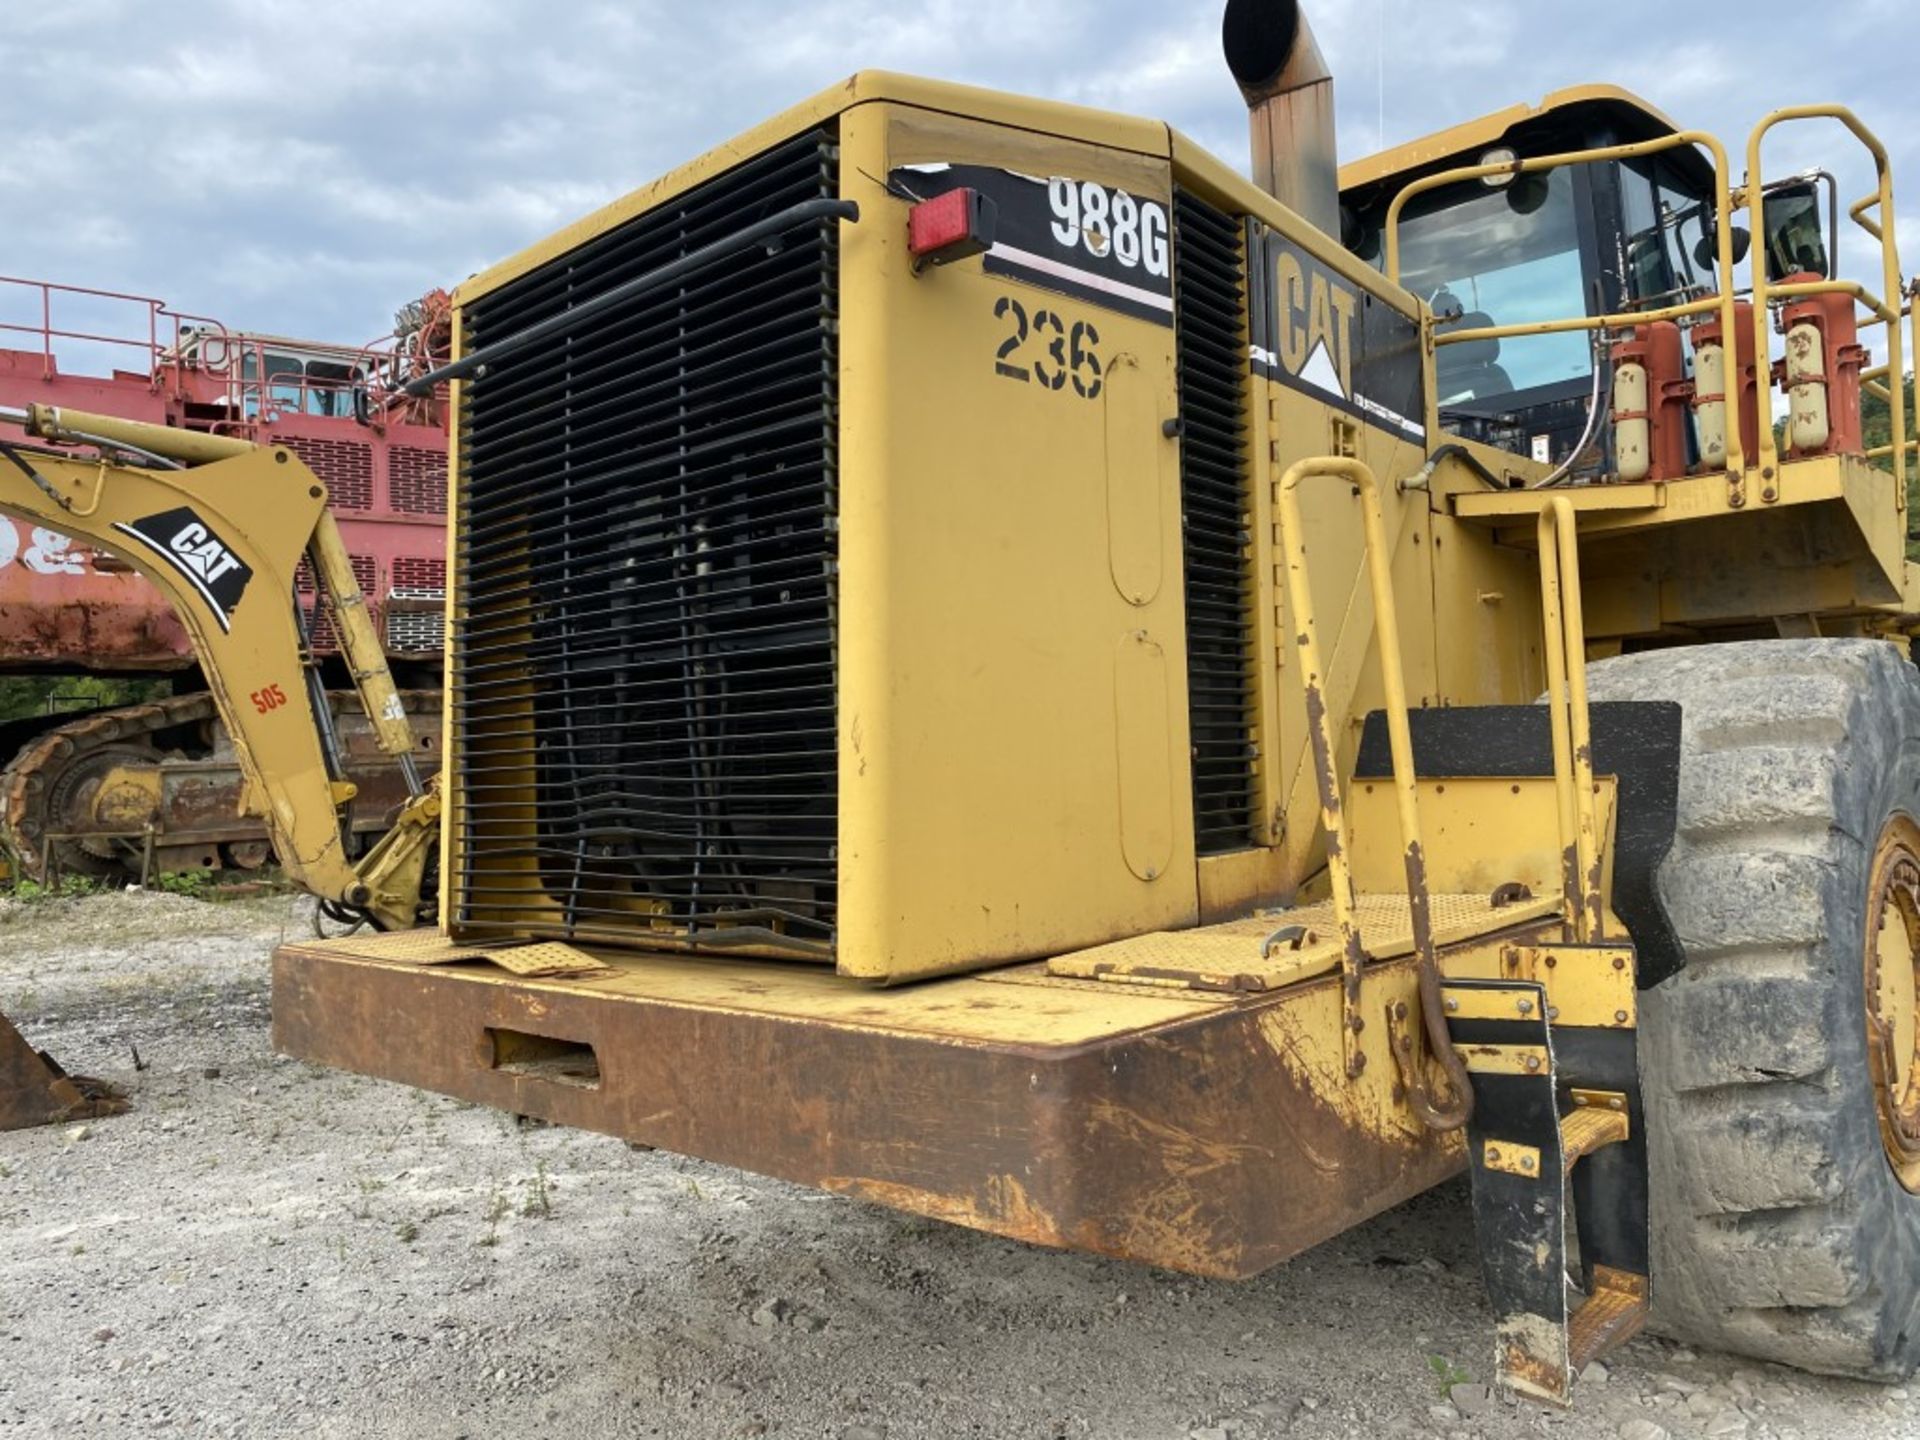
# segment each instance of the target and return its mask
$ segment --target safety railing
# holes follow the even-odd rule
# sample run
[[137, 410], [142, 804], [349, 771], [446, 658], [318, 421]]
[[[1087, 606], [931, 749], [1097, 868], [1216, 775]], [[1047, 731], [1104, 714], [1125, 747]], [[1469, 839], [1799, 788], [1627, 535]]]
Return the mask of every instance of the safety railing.
[[1448, 1036], [1442, 1002], [1419, 817], [1417, 785], [1391, 570], [1392, 551], [1387, 538], [1379, 481], [1366, 463], [1347, 457], [1314, 457], [1293, 464], [1275, 484], [1291, 622], [1304, 686], [1309, 736], [1325, 834], [1331, 900], [1340, 939], [1344, 1002], [1343, 1044], [1348, 1077], [1359, 1076], [1365, 1062], [1357, 1040], [1365, 1025], [1360, 1010], [1362, 968], [1367, 956], [1357, 917], [1357, 896], [1350, 860], [1351, 842], [1340, 792], [1335, 721], [1328, 702], [1306, 556], [1298, 487], [1309, 478], [1335, 479], [1358, 488], [1362, 507], [1364, 548], [1371, 590], [1407, 884], [1411, 929], [1418, 970], [1423, 1023], [1432, 1052], [1446, 1074], [1454, 1097], [1444, 1105], [1433, 1097], [1418, 1066], [1411, 1067], [1411, 1101], [1427, 1125], [1442, 1131], [1464, 1125], [1471, 1111], [1472, 1090]]
[[[1904, 373], [1903, 313], [1913, 314], [1915, 355], [1920, 348], [1920, 306], [1899, 310], [1901, 275], [1894, 233], [1892, 179], [1885, 146], [1850, 110], [1841, 106], [1800, 106], [1775, 111], [1754, 128], [1747, 147], [1747, 177], [1738, 201], [1747, 210], [1753, 244], [1749, 255], [1756, 365], [1765, 373], [1771, 353], [1769, 303], [1832, 293], [1847, 294], [1888, 330], [1888, 366], [1869, 374], [1870, 382], [1889, 375], [1897, 382]], [[1881, 250], [1883, 295], [1851, 280], [1772, 282], [1767, 273], [1761, 151], [1766, 134], [1783, 123], [1828, 118], [1844, 124], [1871, 154], [1876, 165], [1876, 191], [1849, 207], [1848, 216], [1878, 242]], [[1457, 329], [1433, 336], [1435, 346], [1583, 331], [1611, 332], [1659, 321], [1718, 314], [1723, 336], [1736, 335], [1737, 299], [1732, 220], [1736, 209], [1725, 145], [1706, 131], [1683, 131], [1644, 142], [1455, 168], [1410, 182], [1391, 201], [1385, 223], [1385, 273], [1400, 283], [1400, 222], [1407, 204], [1422, 194], [1466, 182], [1638, 158], [1688, 146], [1697, 146], [1711, 155], [1714, 175], [1714, 232], [1719, 294], [1659, 308], [1518, 324]], [[1756, 467], [1769, 482], [1778, 457], [1771, 425], [1760, 423], [1755, 456], [1743, 454], [1739, 385], [1726, 386], [1727, 472], [1736, 500], [1743, 499], [1746, 471]], [[1899, 503], [1904, 506], [1907, 449], [1903, 385], [1895, 383], [1875, 389], [1889, 400], [1895, 442], [1874, 455], [1892, 459]]]
[[[169, 350], [175, 350], [200, 325], [225, 334], [219, 322], [170, 310], [163, 301], [143, 295], [0, 275], [0, 312], [38, 314], [37, 322], [0, 321], [0, 334], [30, 337], [41, 357], [43, 378], [52, 379], [56, 371], [56, 342], [63, 341], [137, 352], [140, 368], [157, 379]], [[65, 321], [74, 310], [98, 312], [129, 311], [125, 325], [116, 331], [95, 328], [103, 322]]]
[[[437, 357], [404, 351], [391, 336], [357, 347], [274, 340], [233, 332], [218, 320], [173, 310], [156, 297], [0, 275], [0, 347], [10, 346], [9, 337], [22, 337], [19, 347], [40, 356], [43, 379], [57, 375], [57, 350], [68, 345], [99, 346], [125, 358], [123, 364], [146, 375], [152, 387], [225, 408], [230, 418], [224, 427], [243, 429], [259, 419], [290, 413], [342, 418], [354, 414], [354, 391], [366, 387], [378, 405], [416, 373], [433, 368]], [[341, 369], [341, 376], [318, 376], [284, 368], [288, 357]]]
[[[1890, 425], [1888, 444], [1868, 448], [1866, 454], [1869, 460], [1887, 459], [1898, 451], [1903, 458], [1910, 452], [1920, 451], [1920, 406], [1907, 407], [1903, 392], [1901, 402], [1907, 424], [1897, 430]], [[1886, 403], [1891, 419], [1894, 405], [1894, 391], [1905, 391], [1909, 377], [1901, 377], [1902, 383], [1895, 385], [1893, 366], [1889, 363], [1861, 372], [1862, 391]], [[1904, 299], [1903, 314], [1911, 326], [1909, 356], [1920, 362], [1920, 279], [1916, 279], [1909, 287]]]
[[[365, 389], [378, 401], [408, 379], [406, 360], [390, 337], [357, 348], [273, 339], [223, 332], [217, 335], [192, 335], [166, 362], [204, 376], [223, 389], [225, 407], [239, 424], [291, 414], [338, 418], [354, 414], [354, 392]], [[317, 364], [340, 373], [316, 376], [306, 367]]]
[[[1887, 328], [1888, 371], [1897, 380], [1905, 375], [1901, 308], [1902, 278], [1894, 231], [1895, 214], [1890, 160], [1883, 142], [1844, 105], [1811, 105], [1777, 109], [1753, 129], [1748, 141], [1746, 199], [1751, 233], [1756, 242], [1752, 254], [1755, 355], [1762, 366], [1770, 352], [1769, 301], [1835, 293], [1847, 294]], [[1876, 174], [1876, 191], [1849, 206], [1848, 216], [1880, 245], [1883, 289], [1878, 296], [1857, 282], [1836, 279], [1807, 282], [1773, 283], [1766, 267], [1764, 196], [1761, 185], [1763, 141], [1772, 130], [1783, 124], [1816, 119], [1832, 119], [1844, 125], [1873, 157]], [[1904, 437], [1906, 426], [1903, 383], [1892, 385], [1889, 402], [1892, 437]], [[1906, 471], [1905, 446], [1896, 444], [1890, 447], [1897, 505], [1904, 510]], [[1758, 459], [1764, 473], [1775, 463], [1777, 452], [1771, 426], [1761, 426]]]
[[1597, 943], [1604, 937], [1599, 853], [1600, 842], [1585, 661], [1585, 635], [1575, 511], [1567, 495], [1553, 495], [1540, 509], [1537, 528], [1549, 708], [1563, 866], [1567, 925], [1581, 944]]

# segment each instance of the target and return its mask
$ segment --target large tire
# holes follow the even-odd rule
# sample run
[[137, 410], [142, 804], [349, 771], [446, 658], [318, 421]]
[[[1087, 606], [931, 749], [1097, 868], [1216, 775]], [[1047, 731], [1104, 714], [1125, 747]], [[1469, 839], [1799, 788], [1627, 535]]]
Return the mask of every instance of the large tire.
[[1823, 1372], [1885, 1380], [1906, 1377], [1920, 1353], [1920, 1198], [1901, 1185], [1883, 1145], [1868, 1057], [1864, 963], [1870, 873], [1882, 830], [1897, 813], [1920, 817], [1920, 674], [1890, 643], [1814, 639], [1717, 645], [1628, 656], [1590, 667], [1594, 700], [1678, 700], [1683, 712], [1677, 836], [1659, 874], [1660, 891], [1686, 953], [1686, 969], [1641, 997], [1640, 1055], [1651, 1164], [1653, 1323], [1662, 1332], [1703, 1345]]

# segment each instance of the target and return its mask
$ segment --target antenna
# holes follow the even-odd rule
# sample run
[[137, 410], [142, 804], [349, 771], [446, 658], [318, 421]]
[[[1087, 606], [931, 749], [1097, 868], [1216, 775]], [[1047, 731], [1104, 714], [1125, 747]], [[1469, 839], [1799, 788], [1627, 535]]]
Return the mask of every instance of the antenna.
[[1377, 15], [1377, 42], [1376, 46], [1378, 98], [1376, 146], [1381, 149], [1385, 148], [1386, 141], [1384, 117], [1385, 113], [1385, 72], [1386, 16], [1387, 0], [1379, 0]]

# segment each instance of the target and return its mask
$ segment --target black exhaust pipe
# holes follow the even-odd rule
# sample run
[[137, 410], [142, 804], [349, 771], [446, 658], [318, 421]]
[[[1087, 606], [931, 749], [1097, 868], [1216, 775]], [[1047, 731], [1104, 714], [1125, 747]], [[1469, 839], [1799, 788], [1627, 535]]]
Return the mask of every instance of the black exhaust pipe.
[[1275, 198], [1332, 237], [1340, 236], [1338, 161], [1334, 115], [1333, 79], [1298, 0], [1228, 0], [1221, 29], [1226, 61], [1249, 108], [1252, 146], [1252, 179]]

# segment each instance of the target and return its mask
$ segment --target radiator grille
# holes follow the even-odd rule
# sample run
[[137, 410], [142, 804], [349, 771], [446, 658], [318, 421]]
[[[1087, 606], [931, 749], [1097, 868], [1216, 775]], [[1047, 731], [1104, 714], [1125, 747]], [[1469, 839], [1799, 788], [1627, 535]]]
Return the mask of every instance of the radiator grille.
[[[754, 943], [823, 954], [833, 938], [836, 878], [835, 625], [835, 228], [822, 221], [770, 252], [758, 247], [712, 265], [671, 288], [602, 311], [463, 388], [455, 586], [463, 604], [453, 639], [456, 795], [461, 828], [454, 915], [465, 927], [568, 935], [602, 933], [719, 945]], [[467, 344], [482, 346], [797, 203], [839, 193], [830, 136], [814, 132], [762, 154], [483, 297], [465, 311]]]
[[1194, 812], [1197, 851], [1204, 855], [1244, 848], [1256, 841], [1255, 663], [1250, 564], [1251, 520], [1246, 410], [1249, 379], [1244, 229], [1239, 222], [1181, 191], [1175, 198], [1175, 309], [1181, 418], [1183, 422], [1181, 481]]

